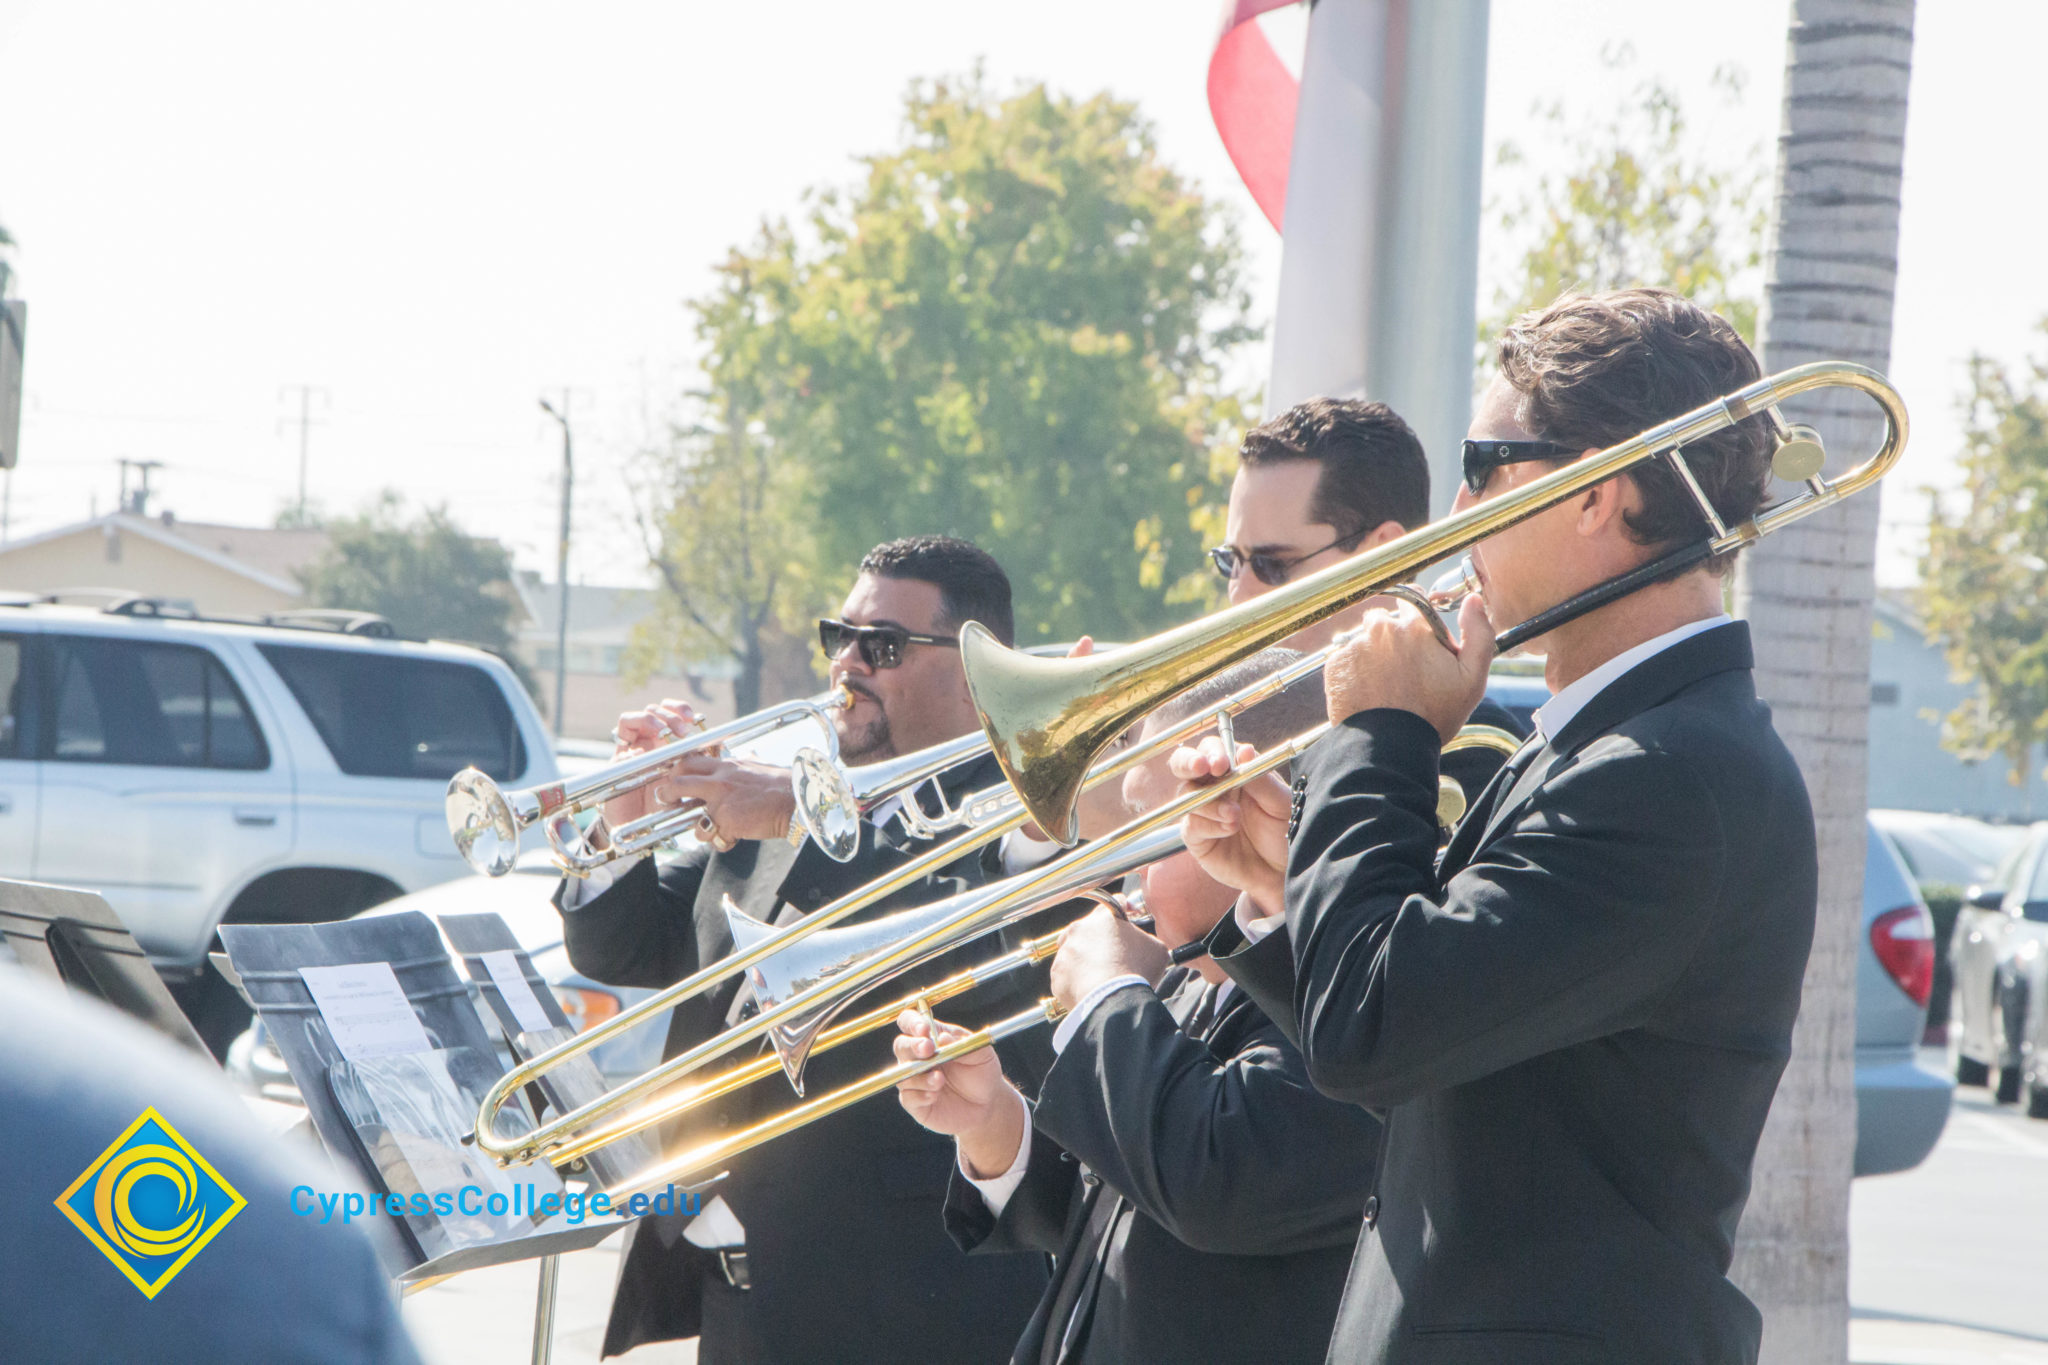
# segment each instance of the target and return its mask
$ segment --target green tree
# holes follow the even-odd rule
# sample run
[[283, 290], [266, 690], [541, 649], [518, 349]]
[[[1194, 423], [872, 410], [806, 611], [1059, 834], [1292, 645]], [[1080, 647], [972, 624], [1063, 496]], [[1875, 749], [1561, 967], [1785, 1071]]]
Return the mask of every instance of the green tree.
[[[1548, 144], [1555, 167], [1535, 172], [1520, 140], [1504, 140], [1495, 151], [1497, 172], [1507, 183], [1488, 206], [1505, 241], [1512, 244], [1511, 263], [1493, 290], [1493, 309], [1481, 321], [1480, 368], [1490, 370], [1493, 342], [1511, 318], [1573, 289], [1585, 293], [1650, 284], [1674, 289], [1729, 319], [1747, 339], [1755, 341], [1766, 223], [1765, 164], [1760, 155], [1741, 167], [1716, 166], [1693, 148], [1687, 120], [1676, 92], [1653, 78], [1640, 84], [1618, 109], [1604, 118], [1574, 125], [1558, 102], [1533, 108], [1530, 140]], [[1726, 66], [1715, 73], [1716, 88], [1730, 105], [1740, 101], [1744, 77]], [[1610, 67], [1626, 66], [1632, 59], [1626, 49], [1604, 57]]]
[[470, 535], [457, 527], [445, 507], [428, 507], [410, 516], [400, 495], [387, 491], [363, 514], [326, 523], [332, 542], [321, 559], [298, 575], [311, 605], [375, 612], [387, 618], [400, 635], [417, 638], [443, 638], [476, 645], [505, 657], [531, 693], [537, 691], [529, 674], [512, 653], [515, 603], [510, 553], [497, 541]]
[[1961, 498], [1947, 501], [1931, 488], [1928, 543], [1921, 565], [1920, 613], [1932, 639], [1941, 644], [1956, 675], [1976, 682], [1977, 691], [1943, 720], [1943, 745], [1964, 756], [1978, 760], [1996, 754], [2008, 759], [2014, 784], [2023, 783], [2033, 747], [2048, 740], [2048, 595], [2042, 592], [2043, 569], [2048, 567], [2048, 354], [2028, 360], [2020, 373], [1978, 354], [1970, 362], [1970, 388], [1966, 399]]
[[[1020, 635], [1028, 640], [1139, 635], [1180, 615], [1217, 499], [1210, 455], [1243, 424], [1244, 403], [1222, 380], [1234, 348], [1252, 340], [1234, 225], [1158, 157], [1152, 131], [1133, 106], [1103, 95], [1077, 100], [1035, 86], [998, 96], [976, 74], [912, 87], [899, 147], [864, 160], [865, 176], [852, 187], [814, 192], [799, 225], [774, 221], [721, 267], [717, 288], [692, 306], [708, 359], [695, 422], [681, 425], [667, 468], [689, 475], [649, 522], [660, 527], [663, 575], [676, 610], [708, 638], [734, 642], [746, 626], [809, 612], [840, 591], [863, 553], [881, 540], [926, 531], [964, 535], [993, 552], [1014, 577]], [[731, 508], [761, 519], [749, 559], [703, 552], [730, 536]]]

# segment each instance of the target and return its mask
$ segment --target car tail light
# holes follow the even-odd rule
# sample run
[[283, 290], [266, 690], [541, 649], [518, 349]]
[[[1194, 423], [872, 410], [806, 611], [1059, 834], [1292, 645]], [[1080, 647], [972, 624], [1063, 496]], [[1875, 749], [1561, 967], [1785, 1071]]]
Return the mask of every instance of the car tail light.
[[614, 995], [600, 991], [566, 986], [556, 987], [558, 1001], [575, 1031], [579, 1033], [620, 1013], [620, 1003]]
[[1925, 1006], [1931, 993], [1934, 965], [1933, 929], [1930, 915], [1920, 905], [1909, 905], [1885, 912], [1871, 924], [1870, 935], [1873, 949], [1879, 962], [1898, 985], [1916, 1004]]

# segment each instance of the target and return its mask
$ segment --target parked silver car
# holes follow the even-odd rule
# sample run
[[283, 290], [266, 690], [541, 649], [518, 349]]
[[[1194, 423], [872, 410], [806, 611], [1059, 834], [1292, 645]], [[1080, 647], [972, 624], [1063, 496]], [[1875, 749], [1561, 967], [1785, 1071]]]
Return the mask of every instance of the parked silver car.
[[2048, 884], [2048, 823], [2033, 825], [2025, 842], [2006, 859], [1989, 883], [1968, 889], [1951, 938], [1949, 953], [1955, 984], [1951, 997], [1950, 1050], [1958, 1083], [1989, 1086], [2000, 1104], [2024, 1100], [2030, 1116], [2048, 1118], [2048, 1068], [2039, 1059], [2048, 1042], [2044, 1035], [2044, 1005], [2048, 1005]]

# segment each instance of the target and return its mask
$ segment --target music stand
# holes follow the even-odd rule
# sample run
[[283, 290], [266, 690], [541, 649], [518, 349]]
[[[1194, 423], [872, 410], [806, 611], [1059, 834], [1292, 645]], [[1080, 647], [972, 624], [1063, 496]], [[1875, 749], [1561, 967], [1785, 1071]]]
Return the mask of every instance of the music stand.
[[[432, 921], [416, 911], [315, 925], [223, 925], [220, 935], [234, 969], [301, 1092], [322, 1143], [379, 1197], [443, 1191], [433, 1180], [459, 1172], [483, 1190], [497, 1177], [488, 1158], [444, 1141], [455, 1122], [465, 1132], [476, 1116], [473, 1100], [504, 1068]], [[531, 1228], [437, 1217], [370, 1217], [368, 1229], [389, 1274], [406, 1285], [506, 1262], [553, 1255], [594, 1245], [623, 1224], [622, 1218], [590, 1216], [572, 1227], [565, 1213], [527, 1218]], [[325, 1016], [302, 969], [353, 965], [388, 968], [423, 1035], [424, 1049], [382, 1056], [348, 1052], [350, 1030]], [[520, 1175], [530, 1183], [556, 1181], [552, 1168], [542, 1163]], [[451, 1111], [456, 1102], [470, 1104], [465, 1113]]]
[[145, 953], [105, 899], [97, 893], [76, 888], [0, 878], [0, 944], [22, 965], [55, 977], [71, 989], [97, 999], [145, 1023], [213, 1063], [212, 1055], [186, 1018]]

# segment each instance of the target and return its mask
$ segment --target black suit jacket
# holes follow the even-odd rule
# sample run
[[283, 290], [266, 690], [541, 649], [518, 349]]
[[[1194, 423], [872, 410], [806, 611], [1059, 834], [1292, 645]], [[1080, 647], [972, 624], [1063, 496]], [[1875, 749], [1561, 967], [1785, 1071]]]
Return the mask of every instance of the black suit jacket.
[[1786, 1059], [1815, 917], [1816, 851], [1804, 782], [1754, 694], [1747, 626], [1734, 622], [1696, 635], [1646, 660], [1600, 693], [1547, 745], [1531, 742], [1479, 801], [1433, 867], [1436, 734], [1416, 715], [1383, 709], [1355, 716], [1307, 755], [1287, 877], [1287, 932], [1219, 960], [1271, 1010], [1295, 1027], [1317, 1088], [1387, 1113], [1384, 1155], [1330, 1354], [1343, 1362], [1749, 1362], [1759, 1351], [1760, 1315], [1725, 1277], [1760, 1130]]
[[1012, 1357], [1018, 1364], [1319, 1361], [1324, 1355], [1355, 1240], [1380, 1124], [1362, 1110], [1315, 1094], [1298, 1053], [1243, 991], [1233, 991], [1198, 1037], [1180, 1027], [1204, 992], [1200, 977], [1188, 972], [1166, 1001], [1136, 985], [1113, 993], [1086, 1018], [1046, 1077], [1038, 1100], [1027, 1175], [998, 1218], [955, 1168], [947, 1224], [960, 1245], [977, 1252], [1033, 1250], [1056, 1253], [1057, 1271]]
[[[680, 1237], [684, 1218], [645, 1219], [631, 1231], [602, 1353], [616, 1355], [642, 1343], [698, 1335], [704, 1365], [726, 1362], [990, 1362], [1004, 1359], [1046, 1282], [1044, 1266], [1021, 1258], [968, 1263], [947, 1240], [940, 1221], [954, 1144], [916, 1125], [892, 1097], [882, 1095], [735, 1158], [729, 1178], [707, 1191], [724, 1197], [744, 1227], [752, 1288], [742, 1293], [728, 1285], [715, 1256]], [[564, 920], [566, 947], [576, 969], [603, 982], [659, 988], [733, 951], [720, 897], [729, 894], [747, 912], [772, 923], [789, 924], [932, 847], [863, 826], [861, 851], [851, 864], [835, 864], [808, 842], [799, 851], [782, 841], [740, 844], [725, 854], [696, 853], [658, 869], [647, 859]], [[790, 1106], [795, 1096], [778, 1073], [663, 1134], [671, 1149]], [[664, 1057], [709, 1038], [743, 1013], [738, 976], [674, 1010]], [[812, 1097], [892, 1063], [890, 1034], [884, 1030], [812, 1058], [804, 1075]], [[1043, 971], [1035, 981], [1013, 977], [951, 1002], [948, 1015], [972, 1024], [1016, 1012], [1043, 993]], [[857, 922], [954, 893], [981, 879], [981, 861], [971, 855], [848, 921]], [[877, 989], [865, 1003], [876, 1003], [990, 954], [983, 941]], [[1043, 1036], [1004, 1046], [1006, 1068], [1027, 1078], [1042, 1074], [1051, 1054]], [[954, 797], [1001, 780], [992, 759], [947, 773], [942, 785]]]

